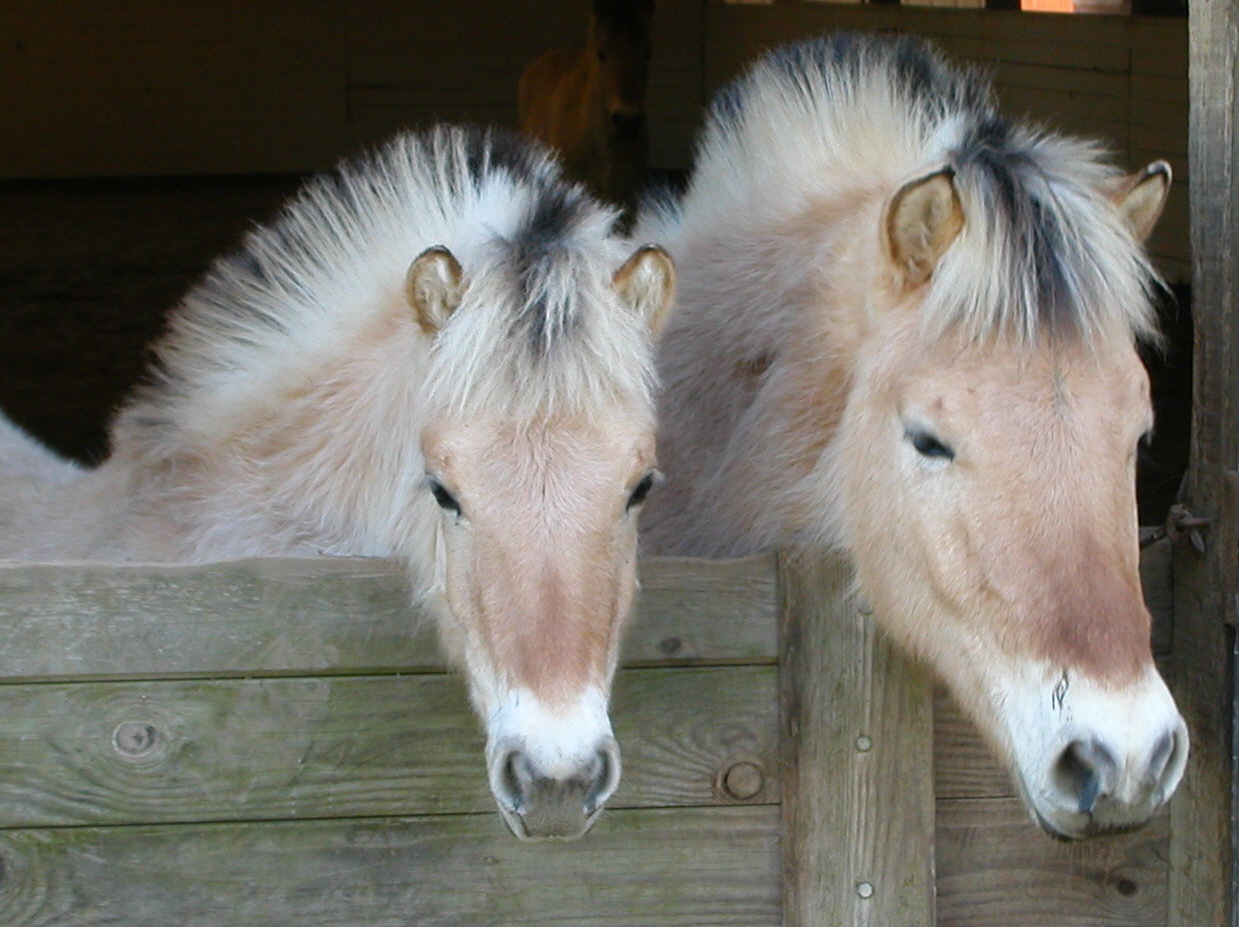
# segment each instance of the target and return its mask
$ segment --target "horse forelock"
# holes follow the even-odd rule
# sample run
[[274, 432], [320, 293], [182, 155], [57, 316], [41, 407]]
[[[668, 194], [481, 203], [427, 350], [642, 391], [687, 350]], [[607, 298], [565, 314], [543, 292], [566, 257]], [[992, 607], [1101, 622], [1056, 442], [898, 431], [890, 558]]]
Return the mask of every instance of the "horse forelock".
[[584, 412], [614, 403], [650, 403], [653, 375], [650, 335], [641, 319], [619, 306], [610, 281], [628, 254], [613, 233], [617, 214], [588, 197], [580, 187], [559, 183], [525, 187], [517, 221], [509, 229], [495, 229], [465, 272], [466, 290], [460, 307], [437, 339], [429, 378], [433, 404], [462, 415], [501, 411], [512, 420], [533, 419], [564, 412]]
[[[1099, 145], [1008, 121], [998, 115], [991, 80], [976, 68], [951, 65], [933, 46], [917, 38], [841, 32], [789, 45], [766, 56], [716, 97], [697, 151], [701, 196], [720, 200], [709, 214], [801, 208], [806, 194], [840, 194], [844, 185], [887, 177], [889, 196], [903, 182], [950, 168], [965, 216], [964, 230], [938, 263], [922, 309], [927, 328], [938, 331], [958, 325], [979, 337], [1011, 333], [1031, 342], [1044, 335], [1087, 339], [1124, 326], [1138, 339], [1157, 340], [1150, 294], [1160, 284], [1155, 271], [1102, 190], [1119, 177]], [[728, 188], [754, 201], [746, 206], [720, 202]]]
[[1044, 336], [1088, 341], [1124, 328], [1137, 339], [1155, 341], [1158, 336], [1151, 298], [1159, 277], [1103, 190], [1119, 176], [1096, 144], [1019, 127], [993, 116], [968, 123], [958, 143], [946, 154], [965, 216], [964, 231], [938, 262], [922, 311], [927, 326], [940, 330], [957, 325], [975, 335], [1012, 334], [1029, 344]]

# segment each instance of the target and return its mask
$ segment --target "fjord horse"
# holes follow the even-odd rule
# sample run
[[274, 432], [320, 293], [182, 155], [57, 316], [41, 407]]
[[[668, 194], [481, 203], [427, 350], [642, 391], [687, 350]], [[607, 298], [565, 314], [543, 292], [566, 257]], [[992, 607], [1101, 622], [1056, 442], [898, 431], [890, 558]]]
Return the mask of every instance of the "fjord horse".
[[654, 10], [654, 0], [593, 0], [586, 47], [575, 51], [557, 50], [546, 52], [527, 67], [520, 79], [517, 95], [520, 130], [559, 151], [569, 176], [587, 185], [597, 196], [625, 208], [632, 208], [642, 183], [648, 151], [648, 135], [645, 116], [645, 96], [650, 50], [650, 26]]
[[486, 727], [488, 780], [504, 818], [518, 838], [576, 838], [586, 831], [618, 784], [621, 762], [607, 712], [620, 635], [634, 594], [638, 511], [654, 477], [653, 346], [671, 296], [672, 269], [656, 248], [629, 249], [613, 232], [618, 215], [564, 180], [549, 153], [514, 136], [443, 127], [398, 137], [386, 146], [309, 183], [273, 223], [250, 232], [239, 251], [218, 261], [173, 313], [148, 382], [123, 406], [111, 429], [112, 456], [94, 471], [63, 463], [11, 426], [0, 427], [0, 557], [194, 562], [266, 555], [388, 555], [406, 560], [415, 594], [435, 613], [448, 654], [466, 671], [472, 701]]
[[1172, 794], [1185, 768], [1188, 732], [1150, 654], [1150, 617], [1141, 597], [1134, 478], [1137, 447], [1152, 425], [1148, 383], [1136, 343], [1157, 338], [1150, 295], [1157, 279], [1140, 245], [1161, 212], [1171, 176], [1161, 161], [1126, 177], [1107, 165], [1095, 145], [1009, 122], [997, 112], [989, 83], [914, 39], [840, 34], [788, 46], [767, 55], [717, 97], [709, 114], [689, 188], [681, 200], [652, 205], [638, 221], [638, 236], [666, 243], [679, 273], [678, 308], [662, 341], [659, 457], [669, 482], [646, 524], [645, 539], [656, 552], [728, 557], [785, 545], [836, 546], [851, 554], [861, 594], [886, 632], [932, 664], [1008, 766], [1032, 816], [1051, 834], [1073, 839], [1142, 824]]

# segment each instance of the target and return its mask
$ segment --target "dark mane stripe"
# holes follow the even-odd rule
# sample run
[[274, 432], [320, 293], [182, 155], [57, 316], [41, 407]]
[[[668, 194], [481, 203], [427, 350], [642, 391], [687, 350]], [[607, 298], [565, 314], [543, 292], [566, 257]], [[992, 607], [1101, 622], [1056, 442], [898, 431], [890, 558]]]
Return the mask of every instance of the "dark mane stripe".
[[[880, 162], [886, 152], [833, 151], [827, 136], [841, 124], [875, 118], [874, 112], [896, 110], [923, 155], [921, 163], [907, 166], [908, 171], [952, 168], [971, 231], [943, 258], [948, 282], [932, 293], [925, 312], [936, 325], [962, 322], [983, 331], [1013, 328], [1026, 338], [1041, 332], [1087, 336], [1117, 312], [1140, 337], [1154, 336], [1147, 296], [1157, 284], [1156, 273], [1104, 198], [1103, 186], [1118, 175], [1097, 146], [1010, 121], [998, 114], [991, 81], [975, 68], [950, 65], [932, 45], [919, 38], [842, 32], [794, 43], [769, 54], [715, 97], [700, 147], [699, 160], [747, 143], [763, 157], [780, 157], [757, 141], [773, 129], [763, 121], [773, 102], [782, 105], [781, 118], [806, 122], [780, 128], [787, 135], [819, 133], [832, 157]], [[972, 247], [970, 255], [952, 254]]]

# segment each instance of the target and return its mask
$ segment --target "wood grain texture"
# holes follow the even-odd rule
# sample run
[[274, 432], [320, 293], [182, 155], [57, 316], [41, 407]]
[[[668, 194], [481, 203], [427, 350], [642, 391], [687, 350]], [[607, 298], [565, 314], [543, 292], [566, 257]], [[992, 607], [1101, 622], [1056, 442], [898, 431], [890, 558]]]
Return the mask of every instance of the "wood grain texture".
[[790, 927], [931, 927], [934, 923], [934, 830], [932, 685], [927, 671], [901, 656], [860, 611], [850, 593], [852, 573], [844, 557], [807, 554], [788, 555], [780, 564], [782, 661], [780, 667], [784, 856], [784, 923]]
[[[444, 666], [430, 617], [412, 612], [404, 570], [394, 561], [340, 558], [284, 559], [272, 558], [197, 566], [0, 564], [0, 607], [5, 613], [5, 634], [0, 637], [0, 679], [14, 681], [186, 676], [271, 675], [439, 671]], [[635, 664], [675, 661], [695, 663], [773, 662], [776, 648], [775, 585], [771, 556], [724, 564], [676, 558], [655, 558], [641, 564], [642, 590], [624, 652], [624, 660]]]
[[622, 811], [607, 813], [585, 840], [574, 843], [521, 844], [509, 836], [495, 814], [317, 822], [25, 830], [0, 832], [0, 922], [9, 927], [419, 927], [603, 927], [776, 927], [778, 923], [778, 809], [761, 806], [710, 810]]
[[1235, 217], [1239, 215], [1239, 135], [1235, 134], [1239, 105], [1239, 7], [1229, 0], [1194, 0], [1189, 9], [1191, 100], [1190, 155], [1194, 171], [1192, 188], [1193, 298], [1195, 341], [1192, 443], [1185, 498], [1193, 513], [1215, 518], [1203, 556], [1186, 544], [1175, 557], [1174, 693], [1191, 732], [1192, 746], [1186, 775], [1172, 803], [1170, 913], [1171, 927], [1230, 927], [1235, 916], [1234, 779], [1233, 658], [1239, 510], [1239, 235]]
[[1163, 812], [1141, 831], [1076, 843], [1054, 841], [1037, 832], [1017, 798], [966, 801], [939, 801], [937, 817], [938, 927], [1162, 927], [1166, 922], [1168, 864], [1165, 853], [1170, 817]]
[[[154, 823], [485, 812], [495, 807], [485, 777], [482, 737], [459, 678], [428, 676], [52, 684], [0, 687], [0, 828], [94, 824]], [[623, 753], [624, 779], [611, 807], [655, 807], [778, 802], [776, 671], [772, 666], [621, 671], [617, 680], [613, 716]], [[728, 773], [740, 763], [747, 778], [743, 791], [726, 788]]]

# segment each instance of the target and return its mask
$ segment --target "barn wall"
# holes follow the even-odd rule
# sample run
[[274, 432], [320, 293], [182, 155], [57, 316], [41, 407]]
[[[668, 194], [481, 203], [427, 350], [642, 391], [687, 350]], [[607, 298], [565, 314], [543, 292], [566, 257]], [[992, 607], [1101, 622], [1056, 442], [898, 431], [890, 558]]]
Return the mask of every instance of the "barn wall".
[[[322, 168], [358, 146], [377, 142], [401, 126], [443, 118], [515, 124], [515, 83], [524, 64], [546, 48], [576, 44], [585, 27], [583, 0], [414, 2], [410, 0], [165, 0], [157, 5], [145, 0], [6, 0], [0, 9], [0, 178], [296, 172]], [[899, 29], [933, 36], [953, 54], [992, 65], [1006, 106], [1068, 130], [1101, 136], [1132, 168], [1162, 156], [1175, 167], [1175, 191], [1152, 246], [1171, 280], [1187, 278], [1187, 33], [1185, 19], [1035, 15], [971, 10], [877, 7], [810, 3], [755, 6], [660, 0], [650, 90], [653, 166], [686, 167], [702, 101], [761, 47], [829, 27]]]

